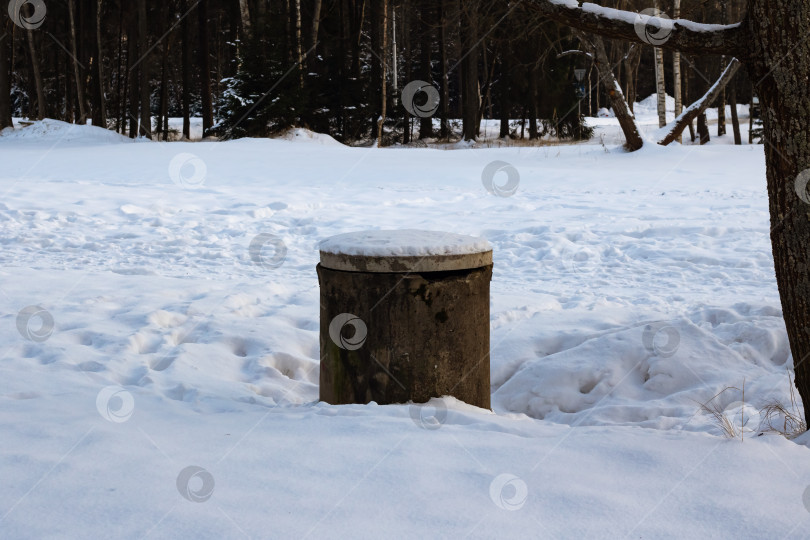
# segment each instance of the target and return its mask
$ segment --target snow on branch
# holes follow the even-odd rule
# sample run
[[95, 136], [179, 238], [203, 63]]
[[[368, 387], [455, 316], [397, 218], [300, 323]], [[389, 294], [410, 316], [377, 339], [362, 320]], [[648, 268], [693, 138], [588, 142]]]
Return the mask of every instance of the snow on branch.
[[585, 51], [579, 50], [573, 49], [575, 50], [569, 50], [561, 52], [557, 56], [558, 59], [566, 56], [573, 55], [582, 55], [592, 59], [593, 55]]
[[707, 93], [688, 107], [673, 121], [659, 130], [657, 137], [661, 137], [658, 144], [666, 146], [676, 140], [687, 126], [697, 117], [702, 113], [714, 102], [725, 87], [731, 81], [738, 70], [741, 66], [740, 62], [734, 57], [721, 76], [712, 86]]
[[723, 25], [702, 24], [681, 19], [673, 20], [667, 17], [665, 13], [650, 9], [639, 13], [603, 7], [592, 3], [581, 3], [577, 0], [526, 0], [525, 5], [550, 19], [572, 27], [606, 37], [641, 43], [663, 48], [701, 55], [714, 54], [741, 57], [745, 52], [743, 36], [744, 32], [741, 24]]

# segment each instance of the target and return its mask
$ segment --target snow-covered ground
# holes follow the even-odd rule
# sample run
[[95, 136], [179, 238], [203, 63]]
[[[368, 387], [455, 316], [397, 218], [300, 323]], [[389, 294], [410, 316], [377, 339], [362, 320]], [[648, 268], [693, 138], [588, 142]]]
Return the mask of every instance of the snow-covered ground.
[[[648, 146], [633, 154], [597, 144], [464, 150], [347, 148], [324, 136], [295, 130], [286, 140], [248, 139], [223, 143], [157, 143], [129, 140], [99, 129], [48, 121], [0, 134], [0, 538], [389, 538], [438, 537], [661, 538], [665, 537], [796, 538], [805, 536], [810, 517], [803, 502], [810, 479], [810, 449], [771, 432], [760, 435], [760, 409], [775, 400], [789, 406], [792, 365], [773, 274], [762, 146]], [[331, 235], [370, 228], [431, 229], [485, 237], [494, 248], [491, 316], [493, 411], [480, 410], [448, 398], [422, 406], [331, 406], [318, 403], [318, 242]], [[494, 161], [520, 179], [515, 195], [500, 198], [484, 189], [481, 172]], [[744, 440], [727, 438], [699, 404], [708, 402], [743, 430]]]

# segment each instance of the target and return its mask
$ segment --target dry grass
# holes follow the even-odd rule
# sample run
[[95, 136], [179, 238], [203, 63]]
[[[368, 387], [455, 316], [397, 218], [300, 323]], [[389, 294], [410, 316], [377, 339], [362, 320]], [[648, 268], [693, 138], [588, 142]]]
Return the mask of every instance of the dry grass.
[[[725, 437], [743, 440], [745, 431], [752, 431], [745, 429], [745, 380], [741, 388], [730, 386], [725, 388], [704, 403], [699, 403], [701, 412], [707, 413]], [[807, 431], [807, 423], [803, 416], [803, 407], [798, 403], [792, 379], [788, 370], [788, 377], [790, 392], [790, 405], [785, 405], [778, 400], [772, 400], [759, 410], [759, 424], [754, 431], [758, 433], [769, 432], [781, 434], [788, 439], [792, 439]], [[742, 397], [741, 419], [738, 425], [715, 400], [727, 391], [736, 391], [741, 393]]]
[[803, 433], [807, 430], [807, 425], [806, 421], [803, 417], [803, 409], [798, 405], [795, 394], [794, 386], [790, 378], [789, 370], [788, 374], [790, 393], [790, 405], [786, 406], [777, 400], [770, 401], [761, 411], [762, 422], [766, 427], [765, 431], [780, 433], [788, 439], [792, 439]]
[[739, 438], [744, 441], [744, 416], [741, 420], [741, 424], [738, 428], [730, 418], [726, 414], [719, 404], [714, 400], [726, 392], [731, 390], [735, 390], [742, 393], [743, 397], [742, 401], [744, 406], [744, 381], [742, 390], [736, 387], [726, 387], [704, 403], [699, 403], [701, 410], [707, 414], [712, 418], [713, 423], [719, 427], [724, 436], [734, 439]]

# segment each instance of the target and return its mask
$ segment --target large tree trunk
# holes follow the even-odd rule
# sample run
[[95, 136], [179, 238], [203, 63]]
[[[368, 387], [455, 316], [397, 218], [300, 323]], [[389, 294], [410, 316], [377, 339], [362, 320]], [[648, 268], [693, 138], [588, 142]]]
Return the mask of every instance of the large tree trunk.
[[749, 0], [747, 20], [742, 24], [748, 28], [751, 37], [748, 67], [760, 98], [764, 125], [767, 180], [771, 220], [771, 235], [776, 276], [782, 302], [783, 313], [793, 356], [796, 385], [804, 404], [805, 418], [810, 419], [810, 303], [810, 208], [808, 192], [801, 193], [803, 173], [810, 169], [810, 71], [810, 3], [793, 0]]

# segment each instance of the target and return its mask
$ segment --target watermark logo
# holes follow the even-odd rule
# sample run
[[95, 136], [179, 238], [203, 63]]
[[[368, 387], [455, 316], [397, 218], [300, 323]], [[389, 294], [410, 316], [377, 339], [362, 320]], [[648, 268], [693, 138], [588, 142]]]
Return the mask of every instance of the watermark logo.
[[403, 89], [401, 95], [402, 105], [411, 115], [422, 118], [427, 118], [431, 117], [437, 112], [440, 101], [440, 95], [438, 89], [430, 83], [420, 80], [416, 80], [407, 84]]
[[643, 332], [642, 339], [645, 348], [650, 352], [660, 357], [665, 358], [671, 357], [677, 352], [680, 342], [680, 334], [676, 328], [663, 322], [658, 322], [646, 325]]
[[438, 429], [445, 423], [448, 414], [446, 406], [443, 401], [438, 400], [434, 400], [428, 404], [412, 404], [409, 408], [409, 413], [411, 418], [415, 425], [423, 429], [430, 430], [434, 430]]
[[[269, 233], [261, 233], [252, 240], [249, 247], [249, 251], [250, 257], [253, 263], [266, 269], [273, 269], [278, 268], [283, 265], [287, 253], [287, 249], [286, 245], [280, 237]], [[267, 246], [273, 247], [273, 254], [269, 257], [262, 255], [262, 251]]]
[[356, 350], [361, 348], [365, 342], [367, 334], [367, 326], [360, 318], [352, 314], [346, 313], [341, 313], [332, 319], [329, 326], [329, 335], [332, 341], [339, 347], [346, 350]]
[[[51, 314], [41, 306], [37, 305], [24, 307], [18, 314], [16, 320], [17, 328], [22, 337], [28, 340], [36, 342], [44, 342], [52, 335], [54, 326], [54, 320]], [[31, 322], [36, 318], [41, 323], [37, 326]]]
[[518, 477], [512, 474], [506, 473], [498, 475], [491, 483], [489, 491], [490, 497], [494, 504], [503, 510], [516, 511], [521, 509], [524, 505], [528, 496], [528, 488], [526, 483]]
[[[10, 0], [8, 7], [8, 14], [14, 24], [24, 29], [31, 30], [39, 28], [44, 22], [47, 10], [43, 0]], [[28, 16], [24, 15], [23, 11], [26, 5], [31, 5], [33, 10]]]
[[634, 29], [639, 38], [646, 43], [653, 46], [661, 46], [669, 40], [674, 31], [674, 21], [657, 8], [648, 8], [637, 14], [634, 21]]
[[127, 421], [133, 414], [135, 405], [133, 396], [130, 392], [119, 386], [114, 385], [103, 388], [98, 394], [96, 401], [96, 406], [99, 413], [105, 420], [115, 423], [122, 423]]
[[207, 167], [204, 161], [194, 154], [188, 153], [179, 153], [171, 161], [168, 168], [169, 176], [173, 183], [181, 187], [188, 188], [199, 188], [204, 184], [207, 173]]
[[214, 476], [204, 468], [197, 466], [188, 466], [181, 471], [178, 476], [176, 482], [177, 489], [182, 496], [189, 501], [199, 503], [205, 502], [211, 498], [215, 485]]
[[810, 485], [808, 485], [804, 491], [802, 495], [802, 501], [806, 510], [810, 513]]
[[760, 411], [750, 404], [740, 401], [736, 401], [725, 407], [725, 414], [734, 429], [738, 430], [742, 433], [756, 432], [759, 430], [762, 420]]
[[599, 266], [601, 261], [601, 257], [597, 251], [589, 246], [580, 245], [572, 243], [565, 246], [561, 252], [559, 258], [567, 272], [573, 274], [589, 274], [595, 272]]
[[810, 204], [810, 190], [808, 190], [808, 184], [810, 184], [810, 169], [805, 169], [796, 177], [794, 185], [795, 191], [800, 199], [806, 204]]
[[[509, 197], [515, 194], [518, 188], [520, 181], [520, 176], [516, 168], [507, 162], [497, 160], [488, 164], [483, 170], [481, 178], [484, 188], [491, 194], [501, 197]], [[495, 176], [501, 173], [506, 174], [506, 182], [498, 185], [495, 181]]]

